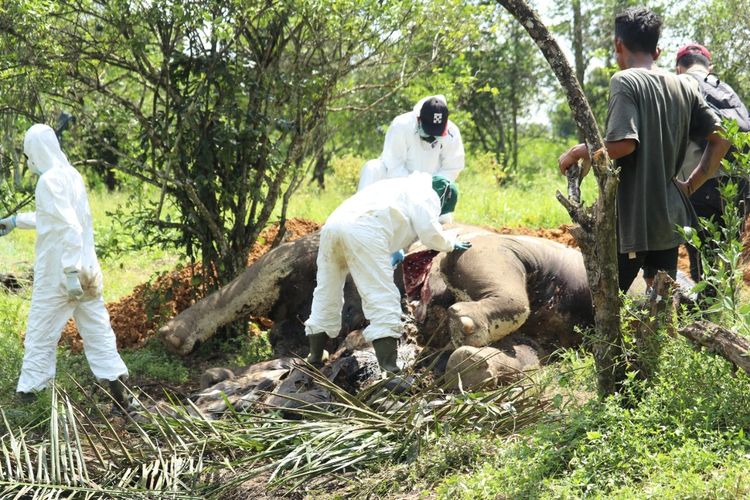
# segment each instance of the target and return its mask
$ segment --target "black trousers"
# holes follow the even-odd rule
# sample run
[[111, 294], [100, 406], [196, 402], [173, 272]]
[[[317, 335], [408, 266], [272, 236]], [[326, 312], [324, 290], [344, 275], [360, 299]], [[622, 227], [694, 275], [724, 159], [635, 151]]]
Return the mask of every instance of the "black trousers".
[[619, 287], [622, 292], [626, 292], [630, 287], [637, 276], [640, 269], [644, 268], [644, 278], [653, 278], [658, 270], [662, 270], [668, 273], [674, 279], [676, 276], [678, 252], [678, 247], [665, 250], [636, 252], [634, 256], [628, 253], [618, 253], [618, 269]]

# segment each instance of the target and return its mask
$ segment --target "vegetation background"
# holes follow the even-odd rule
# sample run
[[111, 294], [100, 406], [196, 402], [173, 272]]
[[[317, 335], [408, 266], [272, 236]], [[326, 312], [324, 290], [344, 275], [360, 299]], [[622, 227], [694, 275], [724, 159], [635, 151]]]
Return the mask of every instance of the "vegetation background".
[[[193, 1], [4, 0], [0, 8], [0, 216], [7, 216], [33, 192], [33, 181], [20, 154], [23, 131], [36, 121], [62, 128], [63, 148], [88, 181], [108, 303], [129, 294], [135, 287], [181, 265], [203, 262], [204, 275], [194, 282], [198, 296], [232, 279], [246, 263], [250, 249], [268, 223], [299, 216], [320, 222], [355, 189], [359, 169], [366, 159], [378, 157], [387, 123], [425, 94], [444, 93], [467, 148], [467, 166], [459, 179], [462, 196], [455, 219], [483, 226], [553, 228], [570, 221], [553, 194], [566, 186], [556, 169], [556, 157], [576, 140], [576, 127], [540, 52], [517, 23], [493, 3], [367, 0]], [[387, 457], [373, 466], [299, 488], [307, 495], [395, 497], [415, 495], [462, 498], [734, 498], [750, 496], [750, 386], [746, 373], [734, 373], [724, 360], [694, 350], [682, 340], [657, 333], [662, 346], [655, 376], [645, 384], [633, 375], [629, 386], [640, 402], [630, 406], [628, 393], [604, 401], [596, 399], [594, 365], [585, 349], [562, 352], [560, 362], [533, 375], [541, 397], [553, 404], [548, 414], [508, 435], [480, 426], [429, 431], [417, 453], [405, 458]], [[745, 0], [660, 1], [648, 5], [664, 15], [666, 28], [659, 65], [671, 71], [676, 49], [687, 41], [702, 42], [712, 50], [717, 72], [743, 96], [750, 99], [750, 79], [744, 66], [750, 55], [750, 20]], [[627, 0], [568, 0], [538, 5], [565, 47], [601, 125], [606, 111], [608, 79], [615, 70], [611, 47], [613, 14], [634, 3]], [[0, 292], [0, 401], [3, 443], [12, 443], [22, 431], [32, 443], [49, 443], [48, 424], [57, 417], [49, 394], [27, 407], [13, 400], [31, 289], [17, 293]], [[243, 366], [270, 355], [265, 339], [242, 321], [189, 360], [173, 358], [155, 340], [123, 354], [137, 384], [188, 390], [214, 351], [230, 365]], [[81, 355], [59, 348], [58, 383], [75, 402], [85, 404], [94, 382]], [[34, 232], [18, 231], [0, 240], [0, 273], [28, 274], [33, 264]], [[736, 300], [714, 310], [712, 318], [747, 335], [746, 302], [742, 289]], [[27, 481], [3, 469], [0, 486], [14, 492]], [[583, 198], [591, 201], [596, 192], [592, 179], [585, 180]], [[718, 270], [725, 283], [742, 270]], [[235, 453], [257, 453], [257, 443]], [[180, 490], [198, 496], [194, 483]]]

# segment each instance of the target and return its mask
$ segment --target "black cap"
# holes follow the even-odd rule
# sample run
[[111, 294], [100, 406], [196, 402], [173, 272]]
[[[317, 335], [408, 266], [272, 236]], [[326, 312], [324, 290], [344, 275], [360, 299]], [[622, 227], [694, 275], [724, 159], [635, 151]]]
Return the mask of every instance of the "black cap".
[[423, 104], [419, 114], [422, 130], [429, 135], [436, 136], [442, 136], [446, 129], [448, 121], [448, 108], [445, 102], [435, 97], [430, 97]]

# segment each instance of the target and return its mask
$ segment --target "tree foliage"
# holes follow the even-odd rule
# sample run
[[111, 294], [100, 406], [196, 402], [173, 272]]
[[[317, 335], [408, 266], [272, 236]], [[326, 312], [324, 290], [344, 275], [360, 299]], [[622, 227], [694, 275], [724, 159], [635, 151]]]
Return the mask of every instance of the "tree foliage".
[[[57, 2], [12, 0], [3, 27], [17, 14], [28, 20], [32, 30], [5, 28], [4, 43], [21, 69], [16, 80], [26, 79], [23, 88], [34, 89], [34, 97], [17, 95], [16, 102], [54, 102], [74, 109], [83, 136], [97, 134], [96, 149], [114, 154], [120, 170], [161, 190], [161, 197], [136, 214], [135, 226], [162, 237], [173, 229], [177, 241], [190, 254], [201, 254], [210, 282], [226, 283], [244, 266], [251, 246], [280, 203], [283, 217], [286, 204], [328, 136], [325, 119], [336, 103], [347, 103], [364, 88], [356, 73], [379, 74], [381, 95], [393, 91], [394, 69], [405, 83], [415, 71], [428, 69], [446, 48], [454, 47], [448, 24], [441, 21], [453, 10], [432, 9], [428, 3], [338, 0], [225, 1], [211, 0], [179, 2], [168, 0], [138, 1], [64, 0]], [[50, 112], [38, 105], [24, 114], [31, 121], [49, 121]], [[170, 203], [178, 213], [177, 221], [165, 215]]]
[[467, 128], [466, 136], [468, 141], [480, 146], [482, 150], [493, 152], [499, 162], [506, 164], [511, 171], [516, 169], [518, 162], [519, 124], [535, 107], [539, 83], [543, 81], [547, 72], [539, 52], [532, 40], [519, 24], [502, 9], [497, 6], [489, 12], [477, 43], [467, 57], [473, 78], [470, 87], [461, 100], [461, 105], [471, 112], [472, 126]]

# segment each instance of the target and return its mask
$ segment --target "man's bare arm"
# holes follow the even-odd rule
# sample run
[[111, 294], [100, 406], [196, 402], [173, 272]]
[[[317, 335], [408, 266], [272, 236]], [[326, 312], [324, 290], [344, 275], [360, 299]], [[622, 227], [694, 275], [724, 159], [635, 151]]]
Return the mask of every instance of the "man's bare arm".
[[[588, 150], [584, 143], [574, 146], [560, 156], [558, 162], [561, 173], [564, 175], [569, 168], [580, 160], [590, 161]], [[637, 146], [637, 142], [633, 139], [625, 139], [616, 141], [605, 141], [605, 147], [610, 158], [614, 160], [624, 157], [634, 152]]]
[[708, 142], [700, 161], [698, 165], [690, 175], [687, 181], [676, 180], [677, 185], [686, 195], [690, 196], [718, 171], [721, 161], [729, 150], [731, 145], [729, 141], [721, 136], [717, 130], [706, 138]]

